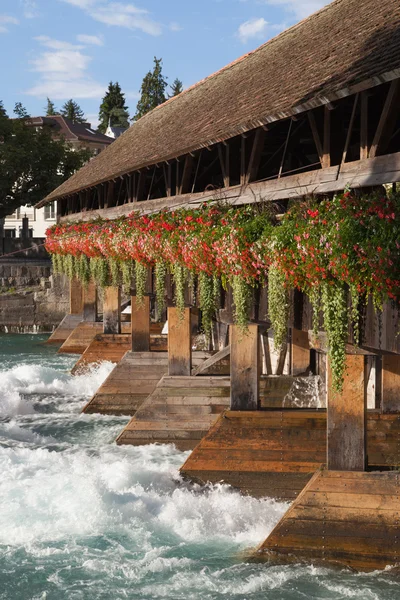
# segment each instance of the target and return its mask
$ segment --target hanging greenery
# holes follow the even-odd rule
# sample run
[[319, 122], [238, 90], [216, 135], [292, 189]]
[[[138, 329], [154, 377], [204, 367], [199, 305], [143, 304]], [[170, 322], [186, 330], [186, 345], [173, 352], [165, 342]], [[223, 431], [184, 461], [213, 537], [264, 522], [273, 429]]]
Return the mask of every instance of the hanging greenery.
[[203, 328], [209, 332], [214, 315], [219, 306], [218, 282], [232, 287], [236, 322], [245, 331], [253, 288], [269, 280], [269, 316], [275, 332], [275, 342], [278, 347], [285, 338], [289, 311], [288, 293], [296, 288], [309, 296], [314, 312], [314, 331], [320, 330], [320, 317], [328, 336], [331, 368], [336, 389], [340, 389], [343, 378], [345, 343], [351, 326], [355, 343], [359, 343], [360, 313], [365, 299], [371, 296], [375, 307], [380, 311], [387, 299], [398, 300], [400, 293], [400, 196], [359, 196], [347, 191], [331, 199], [292, 204], [280, 223], [275, 222], [271, 212], [260, 205], [235, 208], [216, 204], [208, 204], [192, 210], [163, 211], [149, 216], [138, 213], [112, 221], [102, 221], [57, 225], [48, 230], [46, 247], [53, 256], [55, 272], [64, 272], [70, 277], [78, 276], [85, 280], [91, 275], [102, 286], [124, 281], [126, 288], [130, 285], [133, 260], [135, 264], [136, 291], [139, 302], [145, 294], [148, 269], [155, 268], [157, 304], [163, 308], [166, 273], [172, 273], [175, 286], [175, 302], [182, 312], [185, 304], [185, 284], [199, 277], [199, 302], [203, 315]]

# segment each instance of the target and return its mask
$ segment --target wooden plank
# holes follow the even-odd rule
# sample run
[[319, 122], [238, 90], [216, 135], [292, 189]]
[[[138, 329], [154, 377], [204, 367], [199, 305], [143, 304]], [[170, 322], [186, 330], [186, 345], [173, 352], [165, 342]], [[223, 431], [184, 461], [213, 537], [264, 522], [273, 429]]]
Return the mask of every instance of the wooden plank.
[[190, 192], [191, 188], [191, 182], [193, 167], [193, 157], [191, 154], [187, 154], [185, 159], [181, 182], [179, 190], [179, 194], [186, 194]]
[[[329, 469], [347, 471], [364, 471], [366, 466], [366, 404], [364, 386], [364, 357], [356, 355], [347, 355], [342, 393], [333, 390], [330, 383], [328, 387], [327, 432], [327, 463]], [[331, 381], [331, 372], [329, 372], [329, 381]]]
[[398, 115], [398, 105], [400, 97], [400, 80], [397, 79], [391, 82], [385, 102], [369, 154], [370, 158], [375, 158], [378, 154], [382, 154], [385, 150], [390, 140]]
[[306, 373], [310, 367], [310, 350], [308, 333], [294, 328], [291, 331], [291, 374], [295, 376]]
[[139, 304], [136, 297], [137, 296], [131, 296], [131, 324], [132, 346], [132, 352], [150, 352], [150, 298], [146, 295]]
[[344, 149], [342, 157], [342, 166], [346, 161], [347, 155], [352, 136], [354, 127], [354, 123], [357, 110], [358, 102], [359, 98], [359, 94], [356, 94], [355, 97], [351, 116], [349, 124], [348, 132], [346, 138]]
[[314, 112], [310, 110], [307, 114], [314, 141], [322, 168], [324, 159], [323, 154], [323, 148], [317, 126]]
[[77, 278], [73, 278], [70, 282], [70, 314], [75, 315], [82, 314], [83, 310], [83, 290], [81, 281]]
[[367, 159], [369, 154], [368, 125], [368, 91], [361, 92], [361, 111], [360, 134], [360, 159], [362, 160]]
[[382, 358], [382, 397], [381, 406], [384, 413], [400, 413], [400, 356], [396, 355], [384, 355]]
[[[222, 175], [224, 183], [224, 187], [229, 187], [229, 171], [227, 170], [226, 155], [224, 157], [224, 153], [222, 144], [218, 144], [218, 152]], [[228, 151], [229, 153], [229, 148], [227, 145]]]
[[104, 287], [103, 312], [103, 334], [121, 334], [121, 291], [119, 287], [111, 286]]
[[218, 352], [206, 360], [200, 365], [192, 371], [192, 376], [196, 376], [200, 375], [210, 368], [214, 366], [219, 362], [229, 356], [230, 356], [230, 344], [228, 346]]
[[238, 326], [232, 324], [231, 331], [231, 411], [256, 411], [258, 407], [260, 367], [258, 325], [249, 325], [248, 332], [244, 333]]
[[191, 312], [190, 308], [185, 308], [182, 315], [179, 309], [172, 307], [168, 307], [168, 356], [169, 366], [168, 371], [170, 376], [190, 376], [192, 364], [191, 347]]
[[96, 322], [97, 318], [97, 288], [96, 283], [92, 278], [83, 289], [83, 321], [90, 322]]
[[324, 128], [323, 149], [322, 168], [329, 168], [331, 165], [331, 111], [326, 105], [324, 108]]
[[246, 184], [256, 179], [259, 168], [260, 163], [265, 141], [265, 131], [262, 127], [256, 130], [251, 153], [248, 166], [247, 171], [245, 182]]

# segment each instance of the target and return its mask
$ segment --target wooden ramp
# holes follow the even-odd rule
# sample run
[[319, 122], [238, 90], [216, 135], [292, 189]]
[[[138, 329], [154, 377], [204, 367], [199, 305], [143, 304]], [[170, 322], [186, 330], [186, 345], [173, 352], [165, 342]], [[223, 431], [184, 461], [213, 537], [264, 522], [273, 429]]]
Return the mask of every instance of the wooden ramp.
[[[125, 353], [130, 351], [132, 345], [130, 331], [129, 332], [130, 324], [126, 324], [123, 328], [124, 334], [100, 334], [96, 335], [85, 350], [80, 358], [74, 366], [71, 372], [73, 374], [81, 374], [92, 365], [104, 361], [119, 363]], [[157, 333], [152, 333], [150, 337], [150, 345], [151, 351], [158, 352], [162, 352], [167, 350], [167, 337]], [[125, 331], [128, 329], [129, 333]]]
[[255, 560], [296, 561], [302, 560], [320, 562], [333, 562], [360, 570], [369, 571], [400, 563], [399, 530], [400, 498], [400, 475], [396, 472], [343, 472], [322, 470], [316, 473], [266, 540], [259, 548], [254, 556]]
[[51, 344], [63, 344], [82, 320], [82, 314], [67, 314], [46, 342], [46, 343]]
[[100, 322], [89, 322], [81, 321], [70, 334], [58, 351], [60, 353], [64, 353], [83, 354], [83, 353], [97, 334], [101, 334], [103, 330], [103, 324]]
[[159, 381], [168, 372], [168, 352], [153, 352], [135, 353], [128, 351], [110, 374], [106, 380], [83, 410], [84, 413], [95, 413], [133, 416], [141, 405], [154, 390]]
[[229, 404], [229, 388], [230, 382], [228, 377], [215, 376], [195, 377], [176, 377], [164, 376], [130, 422], [117, 439], [117, 444], [141, 445], [155, 443], [174, 443], [179, 450], [193, 449], [207, 432], [218, 416]]
[[[257, 497], [273, 497], [279, 499], [294, 500], [308, 482], [314, 473], [326, 460], [326, 411], [295, 409], [246, 412], [225, 411], [189, 457], [180, 470], [183, 475], [195, 481], [217, 483], [222, 481], [231, 485], [244, 493]], [[368, 415], [367, 447], [369, 466], [386, 467], [400, 464], [400, 415], [382, 415], [371, 411]]]

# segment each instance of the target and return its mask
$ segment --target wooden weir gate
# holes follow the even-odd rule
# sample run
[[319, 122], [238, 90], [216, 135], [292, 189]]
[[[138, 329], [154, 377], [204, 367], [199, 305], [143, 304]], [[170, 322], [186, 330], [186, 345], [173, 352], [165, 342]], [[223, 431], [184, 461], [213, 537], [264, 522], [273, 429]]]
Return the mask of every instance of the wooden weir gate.
[[[326, 408], [298, 408], [283, 402], [299, 375], [309, 372], [311, 363], [324, 363], [323, 340], [310, 345], [308, 332], [292, 328], [288, 351], [291, 376], [261, 376], [261, 362], [271, 362], [265, 355], [265, 339], [260, 333], [266, 328], [252, 323], [245, 337], [234, 324], [229, 326], [228, 346], [215, 354], [191, 351], [191, 309], [187, 308], [182, 320], [175, 308], [168, 308], [168, 352], [160, 345], [152, 346], [151, 341], [155, 326], [150, 324], [150, 298], [146, 297], [143, 306], [137, 307], [132, 296], [132, 336], [124, 336], [124, 352], [113, 358], [118, 364], [83, 411], [127, 415], [133, 418], [118, 437], [117, 444], [174, 443], [180, 450], [194, 450], [180, 470], [183, 476], [197, 482], [226, 482], [244, 493], [259, 497], [269, 496], [294, 503], [267, 539], [253, 555], [253, 560], [306, 560], [335, 562], [364, 570], [382, 568], [399, 560], [398, 541], [400, 510], [400, 361], [397, 337], [389, 335], [378, 350], [373, 348], [378, 334], [374, 314], [369, 314], [367, 348], [355, 349], [349, 343], [343, 394], [327, 393]], [[103, 356], [108, 343], [116, 347], [119, 333], [98, 335], [93, 342], [98, 348], [97, 359]], [[376, 404], [367, 410], [367, 388], [372, 356], [375, 362], [374, 384]], [[393, 323], [393, 309], [387, 306], [384, 316], [387, 323]], [[329, 369], [320, 368], [321, 378], [329, 377]], [[120, 311], [117, 306], [116, 323]]]

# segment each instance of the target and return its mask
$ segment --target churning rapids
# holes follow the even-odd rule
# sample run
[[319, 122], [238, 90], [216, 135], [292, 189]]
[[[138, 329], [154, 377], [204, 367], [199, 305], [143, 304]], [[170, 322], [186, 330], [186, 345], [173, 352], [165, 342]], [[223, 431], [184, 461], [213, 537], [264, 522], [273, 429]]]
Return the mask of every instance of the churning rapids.
[[209, 599], [333, 599], [394, 600], [400, 597], [400, 579], [392, 572], [359, 575], [309, 566], [271, 566], [246, 563], [246, 551], [262, 541], [286, 509], [285, 504], [242, 497], [225, 486], [200, 488], [181, 481], [177, 472], [187, 454], [176, 451], [173, 446], [116, 447], [113, 441], [127, 419], [80, 414], [81, 408], [113, 368], [106, 362], [86, 376], [73, 377], [68, 374], [75, 358], [55, 354], [55, 350], [43, 345], [44, 336], [0, 335], [0, 598], [6, 600], [26, 600]]

